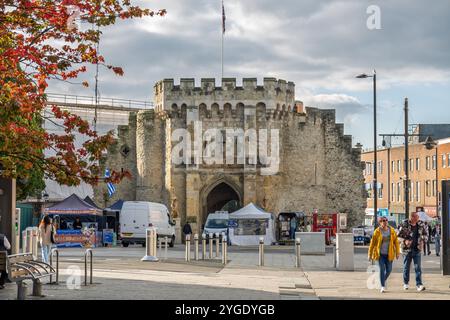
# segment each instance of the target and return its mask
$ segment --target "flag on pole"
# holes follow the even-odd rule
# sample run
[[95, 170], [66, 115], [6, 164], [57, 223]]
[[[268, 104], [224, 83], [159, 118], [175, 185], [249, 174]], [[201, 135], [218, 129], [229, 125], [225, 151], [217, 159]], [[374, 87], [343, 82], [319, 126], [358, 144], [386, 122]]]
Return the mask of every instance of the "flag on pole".
[[[116, 189], [113, 183], [112, 182], [108, 182], [107, 185], [108, 193], [110, 198], [114, 193], [115, 193]], [[105, 172], [105, 178], [109, 178], [110, 177], [110, 173], [109, 169], [106, 169]]]
[[225, 27], [225, 23], [226, 19], [224, 7], [223, 2], [222, 0], [222, 24], [223, 34], [224, 34], [226, 29]]

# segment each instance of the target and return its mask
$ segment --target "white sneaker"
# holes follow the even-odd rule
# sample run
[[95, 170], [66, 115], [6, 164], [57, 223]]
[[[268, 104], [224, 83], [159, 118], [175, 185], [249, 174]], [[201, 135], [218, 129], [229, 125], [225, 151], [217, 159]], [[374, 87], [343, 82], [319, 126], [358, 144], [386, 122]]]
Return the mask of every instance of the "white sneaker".
[[422, 285], [418, 286], [417, 287], [417, 291], [420, 291], [418, 292], [423, 291], [425, 290], [425, 287]]
[[409, 289], [409, 285], [408, 284], [404, 284], [403, 287], [404, 290], [408, 290]]
[[380, 293], [384, 293], [386, 290], [386, 288], [385, 287], [381, 287], [380, 292]]

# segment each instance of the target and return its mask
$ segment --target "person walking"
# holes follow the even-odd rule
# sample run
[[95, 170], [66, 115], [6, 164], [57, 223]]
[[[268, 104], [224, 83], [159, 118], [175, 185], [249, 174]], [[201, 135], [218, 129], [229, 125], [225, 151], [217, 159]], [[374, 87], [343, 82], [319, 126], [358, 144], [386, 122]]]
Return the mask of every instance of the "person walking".
[[440, 250], [441, 244], [440, 246], [441, 240], [441, 227], [439, 223], [437, 223], [433, 229], [432, 234], [434, 236], [435, 242], [435, 246], [436, 256], [440, 256]]
[[291, 239], [295, 239], [295, 234], [297, 227], [297, 222], [295, 217], [292, 217], [290, 221], [290, 237]]
[[39, 242], [41, 246], [42, 260], [43, 262], [48, 263], [49, 263], [49, 255], [51, 250], [52, 244], [52, 233], [54, 232], [54, 228], [51, 221], [50, 217], [46, 215], [41, 222], [39, 228]]
[[[7, 255], [9, 250], [11, 249], [11, 246], [6, 236], [5, 235], [0, 233], [0, 252], [5, 252], [3, 253]], [[1, 266], [0, 264], [0, 289], [4, 289], [5, 282], [7, 278], [6, 262], [5, 260], [5, 265]], [[0, 219], [1, 221], [1, 217], [0, 215]]]
[[404, 257], [403, 260], [403, 276], [404, 290], [409, 290], [410, 269], [411, 263], [413, 260], [415, 269], [416, 281], [416, 286], [418, 291], [423, 291], [425, 288], [422, 282], [421, 255], [424, 245], [428, 240], [428, 236], [427, 229], [423, 221], [419, 220], [419, 216], [417, 212], [412, 212], [409, 220], [405, 220], [400, 226], [398, 236], [401, 240], [401, 249]]
[[398, 259], [400, 256], [400, 246], [395, 229], [389, 226], [387, 218], [381, 216], [380, 221], [380, 225], [374, 232], [370, 244], [368, 255], [369, 261], [378, 261], [380, 269], [380, 279], [381, 287], [380, 292], [383, 293], [386, 291], [386, 282], [392, 270], [392, 265], [394, 258]]
[[426, 242], [425, 241], [424, 251], [424, 255], [430, 255], [431, 253], [431, 247], [430, 249], [431, 243], [431, 236], [432, 230], [431, 225], [427, 222], [425, 222], [425, 227], [429, 236]]
[[183, 239], [183, 243], [184, 243], [187, 235], [191, 236], [190, 235], [192, 234], [192, 230], [190, 225], [187, 221], [183, 228], [183, 232], [185, 236]]

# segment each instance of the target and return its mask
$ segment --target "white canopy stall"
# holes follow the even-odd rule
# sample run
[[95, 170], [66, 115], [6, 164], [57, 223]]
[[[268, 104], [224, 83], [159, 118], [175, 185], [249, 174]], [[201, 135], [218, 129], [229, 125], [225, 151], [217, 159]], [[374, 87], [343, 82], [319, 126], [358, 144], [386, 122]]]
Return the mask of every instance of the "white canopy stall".
[[264, 244], [269, 245], [275, 242], [274, 215], [267, 212], [251, 203], [246, 206], [234, 212], [229, 215], [229, 234], [231, 245], [259, 245], [259, 237], [264, 237]]

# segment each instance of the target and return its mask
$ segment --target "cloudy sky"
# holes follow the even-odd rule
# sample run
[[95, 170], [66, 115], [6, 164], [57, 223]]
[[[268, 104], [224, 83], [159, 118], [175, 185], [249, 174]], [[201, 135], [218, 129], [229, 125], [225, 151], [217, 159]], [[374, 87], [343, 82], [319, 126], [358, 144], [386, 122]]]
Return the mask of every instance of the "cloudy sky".
[[[400, 133], [403, 129], [403, 99], [410, 98], [410, 123], [450, 123], [450, 0], [425, 1], [421, 0], [277, 0], [225, 0], [226, 26], [224, 53], [225, 77], [257, 77], [260, 84], [264, 77], [275, 77], [295, 82], [297, 99], [310, 106], [336, 109], [338, 121], [345, 123], [345, 133], [353, 135], [353, 143], [361, 142], [365, 148], [373, 147], [372, 79], [355, 79], [355, 75], [376, 69], [378, 78], [378, 119], [379, 133]], [[221, 61], [221, 0], [172, 0], [134, 1], [138, 5], [154, 9], [167, 9], [167, 16], [124, 21], [104, 30], [100, 50], [109, 63], [124, 67], [125, 75], [119, 78], [106, 69], [100, 70], [100, 92], [102, 96], [151, 101], [153, 84], [162, 78], [187, 78], [216, 77], [216, 83], [220, 85]], [[52, 82], [48, 92], [88, 95], [93, 95], [94, 89]], [[367, 20], [372, 21], [373, 12], [366, 13], [370, 4], [380, 7], [381, 29], [368, 29]], [[91, 71], [85, 77], [93, 82], [94, 75]]]

